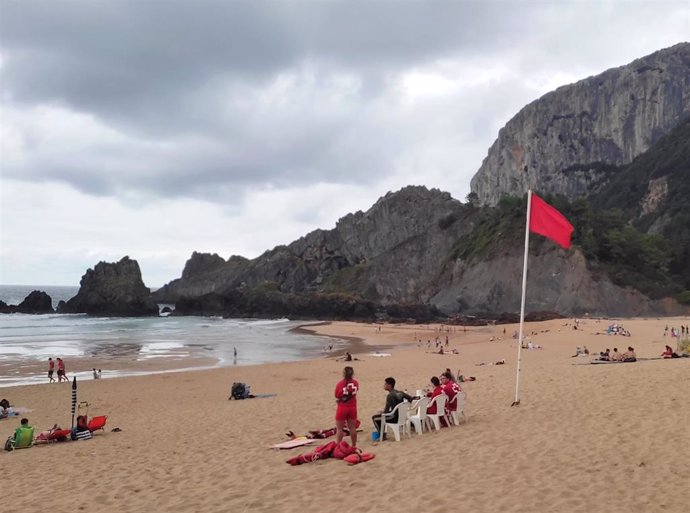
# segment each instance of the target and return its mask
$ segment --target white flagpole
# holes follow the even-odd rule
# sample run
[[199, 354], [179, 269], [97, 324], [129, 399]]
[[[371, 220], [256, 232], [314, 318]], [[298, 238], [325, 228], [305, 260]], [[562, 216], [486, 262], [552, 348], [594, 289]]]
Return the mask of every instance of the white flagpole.
[[517, 367], [516, 374], [516, 378], [515, 399], [511, 406], [516, 406], [520, 404], [519, 393], [519, 385], [522, 343], [523, 343], [523, 331], [525, 310], [526, 290], [527, 269], [528, 259], [529, 237], [529, 229], [531, 210], [531, 200], [532, 192], [530, 188], [528, 191], [525, 236], [525, 243], [523, 269], [522, 284], [522, 292], [520, 318], [518, 345]]

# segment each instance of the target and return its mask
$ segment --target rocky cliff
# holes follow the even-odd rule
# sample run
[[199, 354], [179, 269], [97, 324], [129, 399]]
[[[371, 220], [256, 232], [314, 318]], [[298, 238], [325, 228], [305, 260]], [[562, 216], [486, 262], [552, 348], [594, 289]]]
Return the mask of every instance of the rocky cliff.
[[[580, 316], [587, 314], [601, 316], [679, 315], [689, 311], [672, 300], [651, 300], [638, 291], [630, 288], [616, 286], [606, 277], [590, 273], [580, 249], [565, 251], [554, 245], [544, 245], [542, 250], [531, 255], [526, 300], [526, 311], [553, 311], [565, 314]], [[487, 261], [469, 262], [460, 258], [447, 268], [442, 277], [447, 286], [428, 300], [442, 311], [481, 312], [514, 312], [520, 305], [523, 256], [521, 248], [511, 248]]]
[[139, 266], [137, 262], [126, 256], [116, 263], [99, 262], [93, 269], [89, 269], [80, 281], [80, 288], [76, 296], [65, 303], [61, 303], [58, 308], [58, 313], [85, 313], [90, 315], [111, 316], [147, 316], [158, 315], [158, 307], [152, 298], [150, 290], [143, 283]]
[[254, 259], [193, 253], [180, 277], [154, 293], [157, 301], [177, 303], [183, 312], [231, 315], [312, 315], [364, 317], [385, 311], [393, 317], [406, 318], [406, 314], [390, 314], [387, 310], [407, 311], [415, 319], [434, 314], [436, 308], [448, 314], [517, 312], [520, 304], [523, 232], [526, 211], [523, 198], [528, 186], [546, 196], [575, 224], [574, 246], [566, 252], [540, 237], [532, 237], [527, 311], [556, 311], [568, 315], [623, 315], [688, 314], [690, 302], [690, 149], [690, 44], [683, 43], [553, 92], [525, 107], [503, 128], [471, 185], [484, 206], [460, 203], [445, 192], [412, 186], [382, 197], [368, 210], [343, 217], [332, 230], [317, 230], [288, 245], [277, 247]]
[[502, 196], [521, 196], [530, 188], [544, 192], [562, 194], [571, 199], [594, 192], [605, 180], [612, 167], [628, 163], [651, 147], [656, 141], [690, 115], [690, 43], [682, 43], [636, 60], [629, 64], [557, 89], [524, 107], [503, 127], [471, 183], [471, 188], [482, 204], [496, 205]]
[[[361, 312], [366, 300], [382, 307], [403, 303], [429, 304], [448, 314], [464, 314], [514, 312], [519, 309], [522, 261], [522, 231], [524, 212], [515, 207], [477, 208], [462, 204], [446, 193], [421, 187], [408, 187], [380, 199], [370, 210], [343, 217], [332, 231], [317, 230], [287, 246], [278, 247], [252, 260], [234, 257], [226, 261], [216, 255], [193, 254], [181, 277], [153, 293], [159, 301], [176, 302], [184, 312], [234, 315], [297, 315], [303, 317], [316, 305], [331, 318], [338, 318], [357, 306]], [[652, 301], [634, 289], [616, 286], [606, 276], [591, 274], [579, 249], [564, 251], [547, 242], [534, 244], [528, 294], [528, 309], [557, 311], [564, 314], [620, 315], [671, 314], [687, 311], [673, 301]], [[342, 308], [326, 307], [329, 293]], [[348, 297], [358, 300], [348, 304]]]
[[333, 230], [317, 230], [286, 246], [280, 246], [251, 261], [234, 255], [225, 263], [219, 256], [194, 253], [186, 265], [181, 278], [170, 283], [154, 293], [156, 300], [175, 302], [182, 298], [193, 298], [209, 293], [221, 293], [238, 288], [254, 288], [269, 282], [285, 293], [346, 292], [357, 294], [374, 301], [413, 301], [429, 286], [457, 237], [472, 228], [470, 217], [472, 210], [444, 192], [411, 186], [385, 196], [367, 211], [348, 215], [340, 219]]

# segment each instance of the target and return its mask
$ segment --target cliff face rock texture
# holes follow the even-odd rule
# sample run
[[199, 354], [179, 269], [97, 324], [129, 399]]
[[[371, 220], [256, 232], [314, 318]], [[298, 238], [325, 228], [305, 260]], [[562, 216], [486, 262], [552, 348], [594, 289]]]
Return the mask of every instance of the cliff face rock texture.
[[[632, 316], [647, 315], [681, 315], [689, 311], [674, 301], [660, 300], [653, 301], [634, 289], [618, 287], [610, 282], [606, 277], [593, 275], [587, 268], [584, 256], [576, 249], [565, 251], [552, 245], [541, 252], [530, 256], [526, 302], [526, 311], [552, 311], [579, 316], [587, 314], [594, 315]], [[514, 312], [520, 305], [523, 255], [519, 247], [487, 261], [470, 264], [459, 259], [445, 271], [443, 278], [448, 285], [429, 300], [444, 312], [457, 307], [466, 312]]]
[[210, 293], [221, 293], [238, 288], [255, 288], [268, 282], [276, 285], [279, 291], [286, 293], [332, 292], [351, 292], [375, 301], [413, 301], [433, 280], [457, 237], [471, 228], [470, 216], [472, 209], [455, 200], [446, 192], [411, 186], [385, 196], [366, 212], [359, 212], [342, 217], [333, 230], [317, 230], [286, 246], [280, 246], [252, 260], [234, 256], [221, 265], [217, 256], [194, 254], [186, 265], [182, 277], [157, 290], [154, 295], [161, 302], [174, 302], [182, 298], [191, 298]]
[[[193, 254], [186, 266], [182, 276], [154, 293], [157, 301], [177, 303], [177, 311], [192, 314], [224, 313], [230, 315], [291, 315], [304, 316], [333, 295], [344, 308], [318, 307], [325, 313], [337, 317], [357, 306], [361, 310], [367, 300], [379, 305], [423, 303], [435, 306], [442, 312], [464, 314], [514, 312], [519, 310], [522, 266], [522, 242], [498, 236], [504, 241], [498, 251], [485, 258], [462, 257], [464, 246], [471, 243], [466, 236], [478, 225], [483, 209], [464, 205], [443, 192], [419, 187], [408, 187], [380, 199], [370, 210], [344, 216], [331, 231], [317, 230], [287, 246], [278, 247], [252, 260], [232, 256], [227, 262], [216, 255]], [[528, 294], [528, 311], [549, 310], [565, 314], [618, 315], [669, 314], [687, 311], [673, 302], [654, 302], [635, 290], [615, 286], [604, 276], [595, 277], [588, 271], [584, 257], [577, 249], [566, 251], [548, 244], [532, 252]], [[298, 294], [295, 298], [271, 297], [272, 291], [282, 294]], [[357, 300], [348, 307], [348, 296]], [[468, 255], [477, 253], [469, 247]], [[300, 298], [312, 294], [311, 300]]]
[[58, 313], [85, 313], [90, 315], [113, 316], [158, 316], [158, 307], [152, 298], [150, 290], [144, 285], [138, 263], [124, 256], [118, 263], [99, 262], [93, 269], [89, 269], [80, 281], [80, 289], [75, 297], [58, 307]]
[[502, 196], [522, 196], [530, 187], [541, 192], [563, 194], [570, 199], [591, 193], [602, 183], [611, 167], [629, 163], [682, 121], [690, 116], [690, 43], [682, 43], [636, 60], [629, 64], [560, 88], [527, 105], [503, 127], [471, 183], [471, 188], [484, 205], [496, 205]]

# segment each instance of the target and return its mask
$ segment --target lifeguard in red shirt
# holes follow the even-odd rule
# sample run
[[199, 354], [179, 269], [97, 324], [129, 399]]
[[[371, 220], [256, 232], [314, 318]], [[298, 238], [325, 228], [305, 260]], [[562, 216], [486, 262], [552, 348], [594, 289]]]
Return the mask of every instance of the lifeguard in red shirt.
[[444, 392], [438, 377], [433, 376], [430, 381], [434, 388], [433, 391], [426, 394], [427, 397], [431, 398], [432, 403], [427, 409], [427, 414], [435, 415], [437, 412], [437, 407], [436, 402], [434, 402], [435, 397], [444, 393]]
[[351, 366], [346, 366], [343, 371], [343, 379], [336, 384], [335, 391], [335, 396], [337, 404], [336, 414], [335, 418], [337, 431], [336, 436], [336, 442], [340, 443], [344, 436], [344, 428], [346, 424], [350, 434], [353, 448], [356, 446], [357, 438], [356, 421], [357, 423], [357, 400], [356, 396], [359, 389], [359, 384], [354, 378], [354, 370]]
[[440, 380], [444, 393], [449, 397], [446, 407], [446, 413], [452, 411], [456, 411], [457, 407], [457, 403], [453, 400], [456, 395], [462, 391], [458, 383], [453, 380], [451, 373], [446, 371], [441, 376]]

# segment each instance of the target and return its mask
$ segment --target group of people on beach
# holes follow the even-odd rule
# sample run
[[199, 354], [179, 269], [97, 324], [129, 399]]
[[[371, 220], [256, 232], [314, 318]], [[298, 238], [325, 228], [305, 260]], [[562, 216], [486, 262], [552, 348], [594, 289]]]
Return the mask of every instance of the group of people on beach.
[[48, 377], [50, 383], [56, 382], [55, 378], [53, 377], [55, 370], [55, 365], [57, 360], [57, 382], [69, 382], [69, 380], [66, 374], [65, 365], [64, 360], [58, 357], [54, 361], [51, 356], [48, 360]]
[[605, 351], [600, 352], [598, 360], [602, 361], [621, 362], [636, 362], [637, 359], [634, 348], [628, 345], [627, 351], [623, 353], [619, 353], [618, 348], [614, 347], [613, 351], [612, 353], [608, 347]]
[[[336, 442], [340, 443], [348, 431], [351, 438], [352, 446], [357, 447], [357, 425], [358, 421], [357, 394], [360, 389], [359, 383], [354, 377], [354, 369], [350, 365], [343, 368], [343, 377], [336, 385], [334, 394], [337, 405], [335, 417], [336, 425]], [[395, 410], [398, 405], [404, 401], [410, 402], [420, 399], [420, 395], [411, 396], [407, 392], [396, 389], [396, 380], [392, 376], [384, 379], [383, 388], [387, 393], [384, 408], [371, 417], [376, 433], [380, 432], [384, 416], [387, 423], [397, 423], [398, 419]], [[432, 399], [444, 393], [448, 398], [446, 405], [446, 415], [457, 407], [456, 402], [451, 400], [462, 390], [451, 370], [447, 369], [438, 376], [433, 376], [430, 380], [432, 390], [424, 390], [424, 395]], [[435, 401], [427, 409], [428, 414], [437, 414]]]
[[[673, 338], [679, 338], [686, 335], [690, 336], [690, 327], [685, 325], [681, 325], [680, 329], [675, 327], [670, 327], [670, 336]], [[667, 336], [669, 332], [669, 328], [667, 324], [664, 330], [664, 336]]]
[[617, 335], [630, 337], [631, 335], [630, 331], [626, 329], [621, 325], [615, 323], [608, 326], [606, 333], [608, 335]]
[[[63, 359], [58, 357], [54, 361], [52, 357], [48, 357], [48, 375], [49, 383], [56, 382], [56, 379], [54, 377], [56, 362], [57, 362], [57, 382], [63, 382], [69, 382], [69, 379], [66, 374], [65, 363]], [[93, 378], [94, 380], [102, 378], [102, 370], [94, 368], [92, 370]]]

